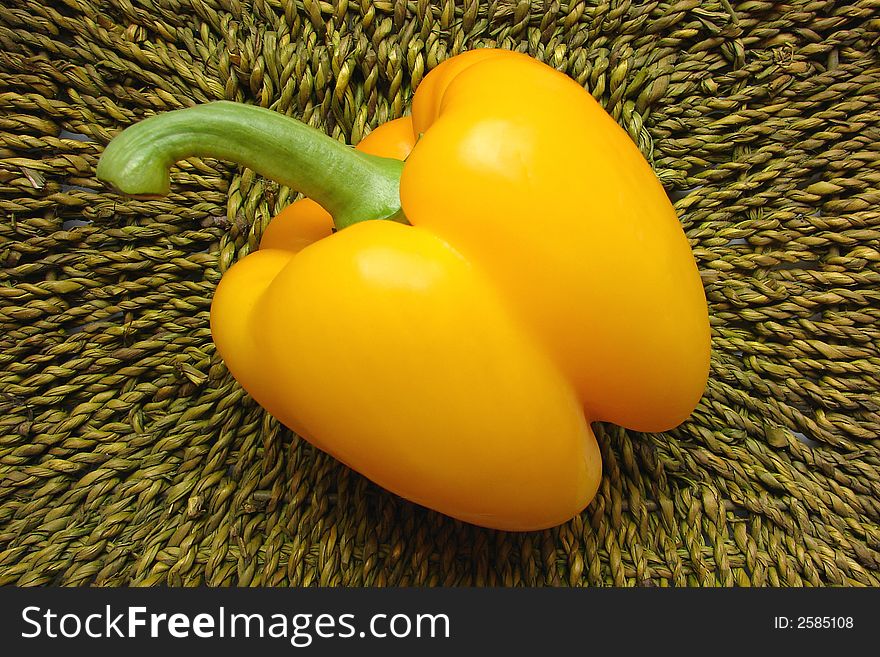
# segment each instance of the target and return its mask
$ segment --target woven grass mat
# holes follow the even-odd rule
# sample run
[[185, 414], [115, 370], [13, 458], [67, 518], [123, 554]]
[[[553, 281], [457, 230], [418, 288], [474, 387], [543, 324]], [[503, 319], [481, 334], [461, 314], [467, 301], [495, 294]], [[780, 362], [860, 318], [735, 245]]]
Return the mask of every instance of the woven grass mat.
[[[880, 2], [810, 0], [721, 2], [507, 1], [125, 0], [4, 1], [0, 15], [0, 584], [138, 585], [880, 585], [880, 212]], [[525, 50], [572, 76], [595, 96], [638, 143], [675, 201], [703, 275], [711, 312], [714, 351], [709, 388], [691, 420], [673, 432], [650, 436], [599, 425], [605, 469], [599, 495], [581, 517], [550, 531], [519, 534], [490, 531], [456, 522], [390, 495], [298, 439], [261, 410], [231, 378], [210, 341], [208, 313], [212, 292], [226, 268], [255, 248], [269, 221], [295, 194], [225, 162], [190, 160], [174, 170], [171, 196], [154, 202], [125, 200], [103, 190], [93, 175], [98, 155], [115, 131], [153, 113], [222, 98], [260, 104], [297, 117], [350, 142], [406, 110], [413, 88], [436, 63], [463, 49], [489, 45]]]

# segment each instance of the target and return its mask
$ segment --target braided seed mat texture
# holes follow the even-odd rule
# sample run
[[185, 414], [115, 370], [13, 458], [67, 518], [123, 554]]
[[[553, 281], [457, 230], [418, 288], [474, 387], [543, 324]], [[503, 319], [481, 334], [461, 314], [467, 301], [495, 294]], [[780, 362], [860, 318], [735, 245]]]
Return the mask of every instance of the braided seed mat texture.
[[[0, 15], [0, 584], [37, 585], [880, 585], [880, 320], [880, 0], [744, 2], [507, 1], [138, 0], [5, 0]], [[402, 115], [425, 72], [455, 53], [483, 45], [526, 51], [574, 78], [594, 95], [637, 142], [675, 201], [704, 279], [711, 312], [714, 351], [709, 389], [689, 422], [670, 433], [650, 436], [599, 425], [605, 471], [598, 497], [581, 516], [554, 530], [513, 535], [465, 525], [396, 498], [309, 446], [262, 411], [231, 378], [212, 345], [208, 321], [211, 294], [226, 268], [255, 248], [270, 219], [296, 194], [227, 163], [192, 159], [174, 169], [171, 196], [154, 202], [125, 200], [103, 190], [93, 175], [99, 153], [116, 131], [154, 113], [222, 98], [255, 103], [298, 118], [352, 143], [380, 122]]]

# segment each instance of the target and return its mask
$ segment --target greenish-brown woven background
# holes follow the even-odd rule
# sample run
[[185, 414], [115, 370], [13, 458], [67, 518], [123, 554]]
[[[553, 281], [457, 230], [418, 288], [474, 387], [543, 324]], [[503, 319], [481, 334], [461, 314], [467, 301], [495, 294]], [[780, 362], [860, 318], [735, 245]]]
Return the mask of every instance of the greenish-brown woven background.
[[[508, 1], [122, 0], [4, 1], [0, 12], [0, 584], [347, 585], [880, 585], [880, 99], [880, 1]], [[705, 282], [712, 320], [714, 350], [709, 388], [690, 422], [664, 435], [642, 435], [608, 426], [596, 428], [606, 464], [599, 496], [581, 517], [550, 531], [514, 535], [464, 525], [395, 498], [305, 444], [264, 413], [231, 378], [211, 342], [207, 315], [212, 292], [226, 268], [253, 249], [270, 218], [295, 196], [226, 162], [189, 160], [173, 172], [172, 194], [162, 201], [126, 201], [100, 188], [93, 171], [102, 148], [116, 131], [152, 113], [223, 98], [269, 106], [351, 141], [406, 110], [413, 88], [436, 63], [464, 49], [488, 45], [525, 50], [580, 81], [634, 137], [675, 201]]]

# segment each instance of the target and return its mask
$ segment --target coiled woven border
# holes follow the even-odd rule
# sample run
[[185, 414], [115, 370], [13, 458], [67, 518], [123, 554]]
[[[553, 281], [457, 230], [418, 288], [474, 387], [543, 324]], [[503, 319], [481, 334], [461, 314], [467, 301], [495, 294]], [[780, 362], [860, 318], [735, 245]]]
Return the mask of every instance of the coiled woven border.
[[[523, 1], [108, 0], [8, 1], [0, 10], [0, 584], [121, 585], [878, 585], [880, 581], [880, 212], [880, 2], [812, 0], [727, 2]], [[650, 436], [599, 426], [606, 471], [598, 497], [581, 517], [550, 531], [515, 535], [466, 526], [394, 498], [290, 434], [250, 400], [228, 374], [209, 339], [208, 310], [213, 288], [229, 265], [254, 249], [269, 220], [294, 194], [223, 162], [189, 160], [174, 171], [171, 197], [157, 201], [126, 201], [101, 189], [93, 175], [97, 157], [115, 131], [152, 113], [217, 99], [251, 102], [296, 116], [342, 139], [355, 142], [375, 125], [403, 113], [419, 80], [439, 61], [464, 49], [490, 45], [527, 51], [581, 82], [632, 135], [672, 195], [700, 266], [711, 309], [714, 354], [709, 388], [691, 421], [671, 433]]]

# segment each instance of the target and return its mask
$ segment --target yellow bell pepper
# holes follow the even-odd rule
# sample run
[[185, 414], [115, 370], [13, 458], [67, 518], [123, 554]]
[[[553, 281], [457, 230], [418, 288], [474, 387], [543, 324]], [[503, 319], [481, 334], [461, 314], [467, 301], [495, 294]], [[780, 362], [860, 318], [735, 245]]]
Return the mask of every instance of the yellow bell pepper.
[[236, 160], [313, 198], [293, 204], [269, 225], [259, 250], [232, 267], [219, 282], [211, 310], [212, 336], [231, 373], [264, 408], [307, 440], [396, 494], [464, 521], [505, 530], [533, 530], [557, 525], [579, 513], [595, 495], [601, 476], [601, 456], [589, 423], [602, 420], [647, 433], [671, 429], [688, 417], [703, 394], [708, 375], [709, 329], [705, 295], [688, 243], [662, 187], [632, 141], [583, 88], [564, 75], [524, 55], [498, 50], [475, 50], [450, 59], [425, 76], [413, 99], [412, 116], [380, 126], [355, 151], [293, 120], [260, 108], [221, 102], [159, 115], [130, 128], [107, 146], [98, 175], [129, 194], [160, 194], [168, 190], [168, 166], [185, 156], [202, 155]]

